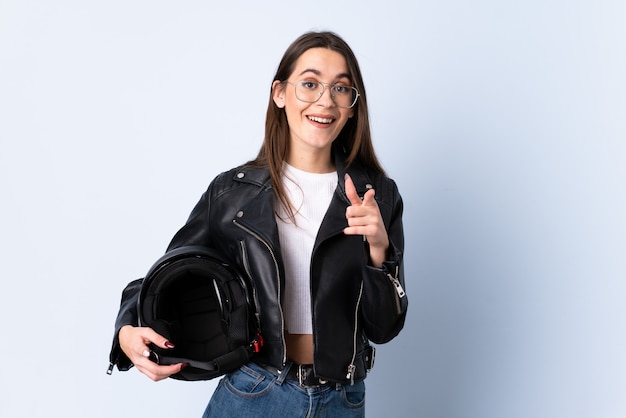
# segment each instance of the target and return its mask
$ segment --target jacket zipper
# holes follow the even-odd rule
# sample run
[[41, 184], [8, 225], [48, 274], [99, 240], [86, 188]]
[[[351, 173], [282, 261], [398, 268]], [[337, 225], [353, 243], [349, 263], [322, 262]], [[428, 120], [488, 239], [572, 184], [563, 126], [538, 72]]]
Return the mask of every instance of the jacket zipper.
[[[280, 279], [280, 268], [279, 270], [277, 259], [270, 245], [259, 235], [250, 229], [237, 222], [237, 220], [233, 220], [234, 224], [254, 237], [259, 241], [265, 245], [269, 252], [271, 256], [275, 266], [277, 275], [277, 282], [278, 294], [277, 301], [279, 309], [281, 316], [281, 330], [284, 330], [284, 316], [282, 306], [280, 299], [281, 292]], [[284, 332], [281, 332], [282, 352], [282, 365], [284, 366], [287, 360], [286, 349], [286, 341], [284, 336]]]
[[[255, 313], [257, 328], [257, 330], [260, 334], [260, 305], [258, 300], [258, 296], [256, 291], [256, 287], [253, 283], [252, 289], [253, 295], [253, 300], [256, 308]], [[248, 276], [248, 277], [252, 278], [251, 274], [248, 261], [247, 251], [244, 242], [240, 240], [240, 246], [242, 255], [242, 259], [244, 264], [244, 268]]]
[[350, 379], [351, 384], [354, 384], [354, 377], [356, 368], [355, 361], [357, 353], [358, 321], [358, 316], [360, 304], [362, 296], [363, 288], [363, 282], [361, 282], [359, 293], [355, 309], [354, 323], [353, 344], [353, 352], [351, 361], [347, 369], [346, 379]]
[[398, 278], [399, 274], [399, 266], [396, 266], [395, 273], [395, 277], [391, 273], [387, 273], [388, 278], [394, 287], [396, 291], [396, 295], [395, 300], [396, 300], [397, 314], [401, 313], [401, 306], [400, 299], [406, 296], [406, 294]]

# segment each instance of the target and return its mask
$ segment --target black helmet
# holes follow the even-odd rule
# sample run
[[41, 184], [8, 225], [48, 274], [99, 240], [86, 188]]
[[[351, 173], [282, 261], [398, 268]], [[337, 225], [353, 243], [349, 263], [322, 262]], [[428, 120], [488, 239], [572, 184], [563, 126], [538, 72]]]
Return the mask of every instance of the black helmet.
[[253, 354], [259, 351], [262, 343], [253, 286], [249, 279], [213, 249], [199, 246], [186, 246], [172, 250], [160, 258], [151, 268], [143, 281], [138, 303], [139, 325], [150, 327], [173, 343], [176, 348], [164, 350], [152, 344], [151, 358], [159, 364], [187, 363], [187, 367], [170, 377], [181, 380], [208, 380], [232, 371], [249, 361]]

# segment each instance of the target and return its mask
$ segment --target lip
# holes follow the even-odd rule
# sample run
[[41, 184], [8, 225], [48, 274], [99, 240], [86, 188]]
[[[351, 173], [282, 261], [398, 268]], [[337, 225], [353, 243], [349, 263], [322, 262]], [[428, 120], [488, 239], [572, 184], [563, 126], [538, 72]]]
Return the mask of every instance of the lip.
[[336, 117], [329, 115], [315, 114], [311, 114], [313, 115], [306, 115], [306, 119], [311, 123], [317, 126], [321, 126], [323, 127], [330, 126], [335, 123], [337, 119]]

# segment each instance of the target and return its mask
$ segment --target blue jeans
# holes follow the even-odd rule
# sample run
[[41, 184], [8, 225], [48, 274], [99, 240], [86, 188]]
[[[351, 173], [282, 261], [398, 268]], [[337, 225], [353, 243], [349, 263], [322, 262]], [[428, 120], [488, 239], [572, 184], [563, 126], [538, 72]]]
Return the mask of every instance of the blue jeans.
[[270, 417], [274, 418], [285, 417], [364, 417], [365, 411], [365, 385], [363, 381], [348, 385], [339, 384], [314, 388], [301, 388], [297, 381], [286, 380], [287, 368], [278, 376], [274, 374], [253, 362], [251, 362], [236, 371], [225, 376], [221, 379], [204, 413], [203, 418], [219, 418]]

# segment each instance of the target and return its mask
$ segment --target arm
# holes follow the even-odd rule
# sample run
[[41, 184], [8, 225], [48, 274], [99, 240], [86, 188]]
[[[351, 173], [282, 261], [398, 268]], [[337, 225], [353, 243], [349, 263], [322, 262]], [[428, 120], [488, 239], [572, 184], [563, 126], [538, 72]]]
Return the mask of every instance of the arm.
[[346, 179], [346, 193], [352, 204], [346, 211], [349, 227], [343, 231], [347, 234], [359, 234], [365, 236], [367, 243], [366, 247], [369, 253], [369, 261], [364, 279], [363, 296], [361, 310], [365, 331], [369, 339], [376, 343], [383, 343], [389, 341], [399, 333], [404, 324], [408, 302], [404, 289], [403, 259], [404, 239], [402, 219], [403, 203], [395, 185], [384, 193], [382, 210], [374, 198], [375, 190], [368, 190], [361, 202], [354, 186], [348, 175]]
[[110, 354], [110, 366], [108, 372], [110, 374], [114, 365], [121, 371], [128, 371], [133, 365], [129, 358], [125, 354], [122, 350], [119, 341], [119, 332], [122, 327], [128, 325], [138, 326], [137, 306], [137, 302], [143, 279], [139, 279], [129, 283], [123, 291], [120, 306], [115, 324], [115, 328], [112, 348]]

